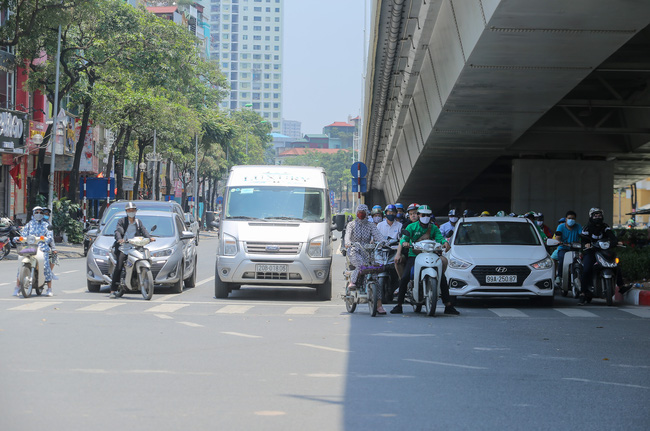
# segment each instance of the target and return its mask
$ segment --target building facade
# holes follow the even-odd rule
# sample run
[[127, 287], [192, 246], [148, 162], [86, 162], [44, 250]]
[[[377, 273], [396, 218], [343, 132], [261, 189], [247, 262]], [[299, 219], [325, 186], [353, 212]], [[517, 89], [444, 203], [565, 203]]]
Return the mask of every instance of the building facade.
[[211, 39], [210, 48], [211, 58], [218, 61], [222, 71], [227, 78], [231, 87], [229, 96], [221, 103], [224, 109], [251, 109], [258, 113], [271, 124], [274, 132], [282, 132], [283, 22], [284, 0], [209, 0], [209, 8], [203, 12], [209, 17]]
[[301, 125], [301, 121], [283, 119], [282, 124], [282, 134], [290, 137], [294, 139], [298, 139], [302, 138]]

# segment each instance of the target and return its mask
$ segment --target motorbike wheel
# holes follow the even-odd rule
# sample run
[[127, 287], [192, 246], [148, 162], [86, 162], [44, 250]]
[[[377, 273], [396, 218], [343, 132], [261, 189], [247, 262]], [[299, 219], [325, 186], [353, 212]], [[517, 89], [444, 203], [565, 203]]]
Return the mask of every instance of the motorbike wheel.
[[427, 293], [425, 298], [427, 310], [427, 315], [434, 318], [438, 299], [438, 294], [437, 285], [434, 285], [434, 280], [430, 277], [426, 275], [424, 282], [424, 286]]
[[0, 260], [4, 259], [10, 252], [11, 247], [9, 242], [8, 244], [7, 242], [4, 247], [2, 251], [1, 253], [0, 251]]
[[149, 300], [152, 298], [154, 290], [154, 283], [153, 276], [151, 272], [148, 268], [144, 268], [141, 273], [140, 288], [144, 299]]
[[32, 290], [31, 269], [27, 266], [22, 266], [19, 274], [20, 290], [24, 298], [28, 298], [31, 296]]
[[611, 278], [606, 278], [608, 279], [603, 279], [603, 291], [606, 300], [607, 306], [612, 306], [613, 304], [614, 288], [613, 279]]
[[380, 298], [379, 290], [376, 283], [367, 283], [368, 304], [371, 317], [375, 317], [377, 314], [378, 302]]
[[83, 256], [86, 257], [88, 253], [89, 247], [89, 245], [87, 241], [84, 241], [83, 250]]
[[36, 292], [36, 295], [39, 296], [41, 295], [44, 289], [42, 285], [41, 287], [36, 287], [34, 288]]
[[573, 271], [573, 276], [572, 285], [574, 299], [579, 297], [581, 290], [581, 276], [580, 271], [578, 268], [574, 268]]

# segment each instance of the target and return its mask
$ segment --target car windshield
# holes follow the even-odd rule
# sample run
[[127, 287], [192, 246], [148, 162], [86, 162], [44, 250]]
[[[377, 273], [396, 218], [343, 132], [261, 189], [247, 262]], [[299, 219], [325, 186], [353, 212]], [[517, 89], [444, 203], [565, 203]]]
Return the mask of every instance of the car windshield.
[[540, 241], [534, 227], [529, 223], [525, 223], [501, 221], [487, 222], [466, 222], [459, 225], [454, 242], [454, 245], [540, 245]]
[[[138, 202], [136, 205], [138, 210], [168, 212], [172, 212], [172, 206], [167, 204], [162, 204], [159, 202], [154, 203], [155, 201], [151, 203], [142, 203]], [[120, 212], [124, 213], [126, 204], [127, 203], [119, 204], [114, 203], [107, 208], [104, 213], [102, 217], [102, 224], [106, 224], [114, 215], [120, 213]]]
[[[175, 235], [172, 217], [167, 216], [147, 215], [137, 216], [153, 237], [172, 237]], [[113, 236], [118, 222], [123, 217], [112, 217], [103, 229], [103, 236]]]
[[228, 190], [225, 209], [226, 219], [253, 219], [298, 220], [312, 222], [321, 222], [325, 220], [326, 214], [326, 204], [324, 190], [314, 188], [292, 187], [256, 186], [254, 187], [233, 187]]

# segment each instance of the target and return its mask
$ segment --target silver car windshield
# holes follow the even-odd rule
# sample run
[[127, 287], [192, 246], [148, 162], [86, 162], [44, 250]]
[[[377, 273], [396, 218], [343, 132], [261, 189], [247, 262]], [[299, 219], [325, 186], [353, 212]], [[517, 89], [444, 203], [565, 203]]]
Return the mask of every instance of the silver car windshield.
[[[149, 215], [145, 215], [141, 216], [137, 216], [152, 236], [159, 237], [173, 237], [175, 234], [172, 217]], [[113, 236], [117, 226], [118, 221], [123, 218], [120, 216], [112, 218], [106, 225], [103, 230], [103, 236]]]
[[229, 189], [226, 201], [225, 215], [226, 219], [232, 219], [297, 220], [311, 222], [321, 222], [325, 220], [326, 214], [325, 192], [321, 189], [300, 187], [288, 187], [256, 186], [254, 187], [233, 187]]
[[[103, 224], [108, 223], [109, 220], [115, 215], [125, 211], [126, 203], [114, 203], [107, 208], [104, 213], [101, 220]], [[162, 204], [162, 205], [158, 202], [152, 203], [150, 204], [138, 202], [137, 207], [138, 210], [151, 211], [172, 212], [173, 210], [171, 205]]]
[[540, 241], [534, 227], [530, 223], [504, 222], [470, 222], [462, 223], [458, 226], [454, 244], [460, 245], [541, 245]]

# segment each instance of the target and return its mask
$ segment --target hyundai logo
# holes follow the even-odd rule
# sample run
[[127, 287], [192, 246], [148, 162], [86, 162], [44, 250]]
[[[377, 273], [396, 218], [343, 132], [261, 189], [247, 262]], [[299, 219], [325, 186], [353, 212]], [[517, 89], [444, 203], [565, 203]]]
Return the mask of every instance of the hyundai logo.
[[280, 249], [281, 248], [277, 245], [267, 245], [266, 247], [266, 251], [270, 252], [275, 251], [279, 251]]
[[506, 273], [508, 271], [507, 267], [496, 267], [495, 270], [498, 273]]

